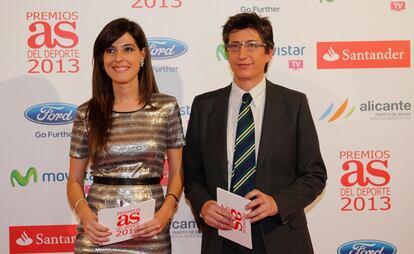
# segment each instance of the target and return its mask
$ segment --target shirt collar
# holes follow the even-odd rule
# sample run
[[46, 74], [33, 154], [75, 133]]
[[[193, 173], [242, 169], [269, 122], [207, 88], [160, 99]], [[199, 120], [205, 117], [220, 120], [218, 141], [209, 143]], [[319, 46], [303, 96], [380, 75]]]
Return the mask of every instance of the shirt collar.
[[[260, 100], [259, 101], [259, 97], [263, 95], [265, 93], [266, 85], [265, 87], [266, 81], [265, 77], [263, 77], [263, 79], [253, 88], [249, 91], [247, 91], [251, 94], [252, 98], [252, 102], [251, 104], [256, 107], [257, 107]], [[233, 79], [231, 90], [231, 93], [240, 101], [241, 101], [243, 94], [246, 93], [246, 92], [237, 85]]]

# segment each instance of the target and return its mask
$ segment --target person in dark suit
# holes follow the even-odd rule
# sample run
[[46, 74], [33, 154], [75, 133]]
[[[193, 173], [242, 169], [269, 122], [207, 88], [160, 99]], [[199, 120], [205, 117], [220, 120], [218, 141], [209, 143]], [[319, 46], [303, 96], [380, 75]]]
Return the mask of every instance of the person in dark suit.
[[[308, 254], [313, 253], [313, 249], [305, 215], [304, 208], [313, 202], [324, 189], [327, 178], [326, 169], [320, 152], [317, 134], [305, 94], [274, 84], [266, 79], [265, 75], [274, 49], [273, 33], [270, 21], [253, 13], [240, 13], [229, 18], [223, 28], [223, 39], [228, 55], [228, 60], [233, 73], [233, 82], [224, 88], [196, 96], [193, 103], [186, 136], [186, 145], [184, 149], [184, 161], [185, 193], [197, 217], [201, 218], [203, 224], [201, 253], [209, 254], [224, 253]], [[216, 203], [216, 191], [217, 187], [229, 190], [251, 200], [246, 207], [246, 216], [252, 223], [252, 233], [253, 249], [251, 250], [218, 235], [218, 229], [228, 230], [232, 228], [233, 218], [231, 214]]]

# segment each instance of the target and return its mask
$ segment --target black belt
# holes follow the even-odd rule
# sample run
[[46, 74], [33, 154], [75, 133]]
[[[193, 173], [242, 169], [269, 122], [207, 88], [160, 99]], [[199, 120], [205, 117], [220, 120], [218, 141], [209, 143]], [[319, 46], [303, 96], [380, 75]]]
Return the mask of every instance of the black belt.
[[159, 184], [161, 179], [159, 178], [161, 177], [153, 177], [144, 179], [130, 178], [120, 178], [104, 177], [94, 176], [93, 178], [93, 182], [98, 184], [113, 185], [148, 185]]

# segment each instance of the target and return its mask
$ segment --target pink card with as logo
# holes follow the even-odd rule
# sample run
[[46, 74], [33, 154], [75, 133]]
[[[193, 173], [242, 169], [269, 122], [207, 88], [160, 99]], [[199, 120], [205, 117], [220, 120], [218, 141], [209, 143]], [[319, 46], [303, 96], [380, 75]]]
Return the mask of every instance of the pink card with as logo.
[[252, 249], [251, 223], [245, 216], [251, 211], [245, 210], [245, 206], [251, 201], [240, 196], [217, 187], [217, 201], [218, 205], [222, 206], [234, 215], [235, 219], [233, 222], [233, 226], [232, 230], [218, 230], [219, 235], [230, 240], [235, 242], [247, 248]]
[[145, 223], [150, 220], [154, 217], [155, 207], [155, 199], [150, 199], [139, 203], [121, 207], [108, 208], [102, 209], [98, 211], [98, 219], [99, 223], [109, 228], [112, 234], [109, 238], [111, 240], [103, 245], [106, 245], [123, 241], [131, 239], [135, 227], [139, 224]]

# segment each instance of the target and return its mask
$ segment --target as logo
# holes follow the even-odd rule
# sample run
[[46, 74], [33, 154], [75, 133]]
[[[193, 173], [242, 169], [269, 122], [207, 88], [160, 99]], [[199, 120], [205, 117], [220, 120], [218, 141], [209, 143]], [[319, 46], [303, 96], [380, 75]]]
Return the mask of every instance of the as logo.
[[44, 47], [51, 49], [56, 47], [65, 48], [72, 48], [78, 45], [79, 39], [75, 32], [76, 28], [76, 22], [74, 21], [71, 22], [67, 21], [61, 21], [55, 24], [50, 24], [44, 21], [37, 21], [29, 24], [29, 31], [33, 33], [27, 40], [28, 46], [33, 49], [38, 49]]
[[37, 171], [34, 167], [30, 167], [27, 171], [25, 176], [22, 176], [20, 172], [19, 171], [15, 169], [11, 172], [10, 177], [11, 184], [14, 188], [16, 184], [16, 182], [21, 186], [26, 186], [29, 182], [31, 177], [33, 177], [35, 184], [38, 180], [38, 176]]
[[[329, 116], [329, 118], [328, 122], [331, 122], [336, 120], [342, 116], [348, 107], [348, 99], [346, 99], [336, 111], [332, 114], [331, 113], [333, 112], [334, 108], [334, 103], [331, 103], [330, 105], [322, 115], [320, 116], [319, 121], [323, 120]], [[355, 109], [355, 106], [352, 107], [352, 108], [348, 110], [344, 117], [346, 119], [352, 115]]]
[[220, 61], [224, 59], [224, 60], [228, 60], [228, 53], [225, 48], [225, 45], [223, 44], [219, 44], [216, 49], [216, 56], [218, 61]]
[[119, 216], [118, 215], [117, 226], [119, 227], [128, 226], [131, 224], [135, 224], [139, 222], [140, 220], [140, 213], [139, 211], [135, 211], [129, 214], [123, 214]]
[[233, 229], [237, 231], [237, 230], [242, 232], [245, 233], [246, 231], [245, 225], [245, 221], [246, 221], [242, 213], [238, 211], [235, 209], [231, 209], [231, 213], [235, 219], [233, 221]]
[[[341, 178], [341, 182], [344, 187], [351, 187], [355, 185], [359, 186], [364, 187], [368, 185], [377, 186], [385, 186], [389, 183], [390, 179], [390, 174], [386, 171], [388, 167], [388, 159], [382, 160], [376, 159], [368, 162], [365, 167], [364, 162], [357, 160], [349, 160], [342, 164], [342, 169], [347, 172]], [[364, 175], [367, 174], [368, 176]]]

